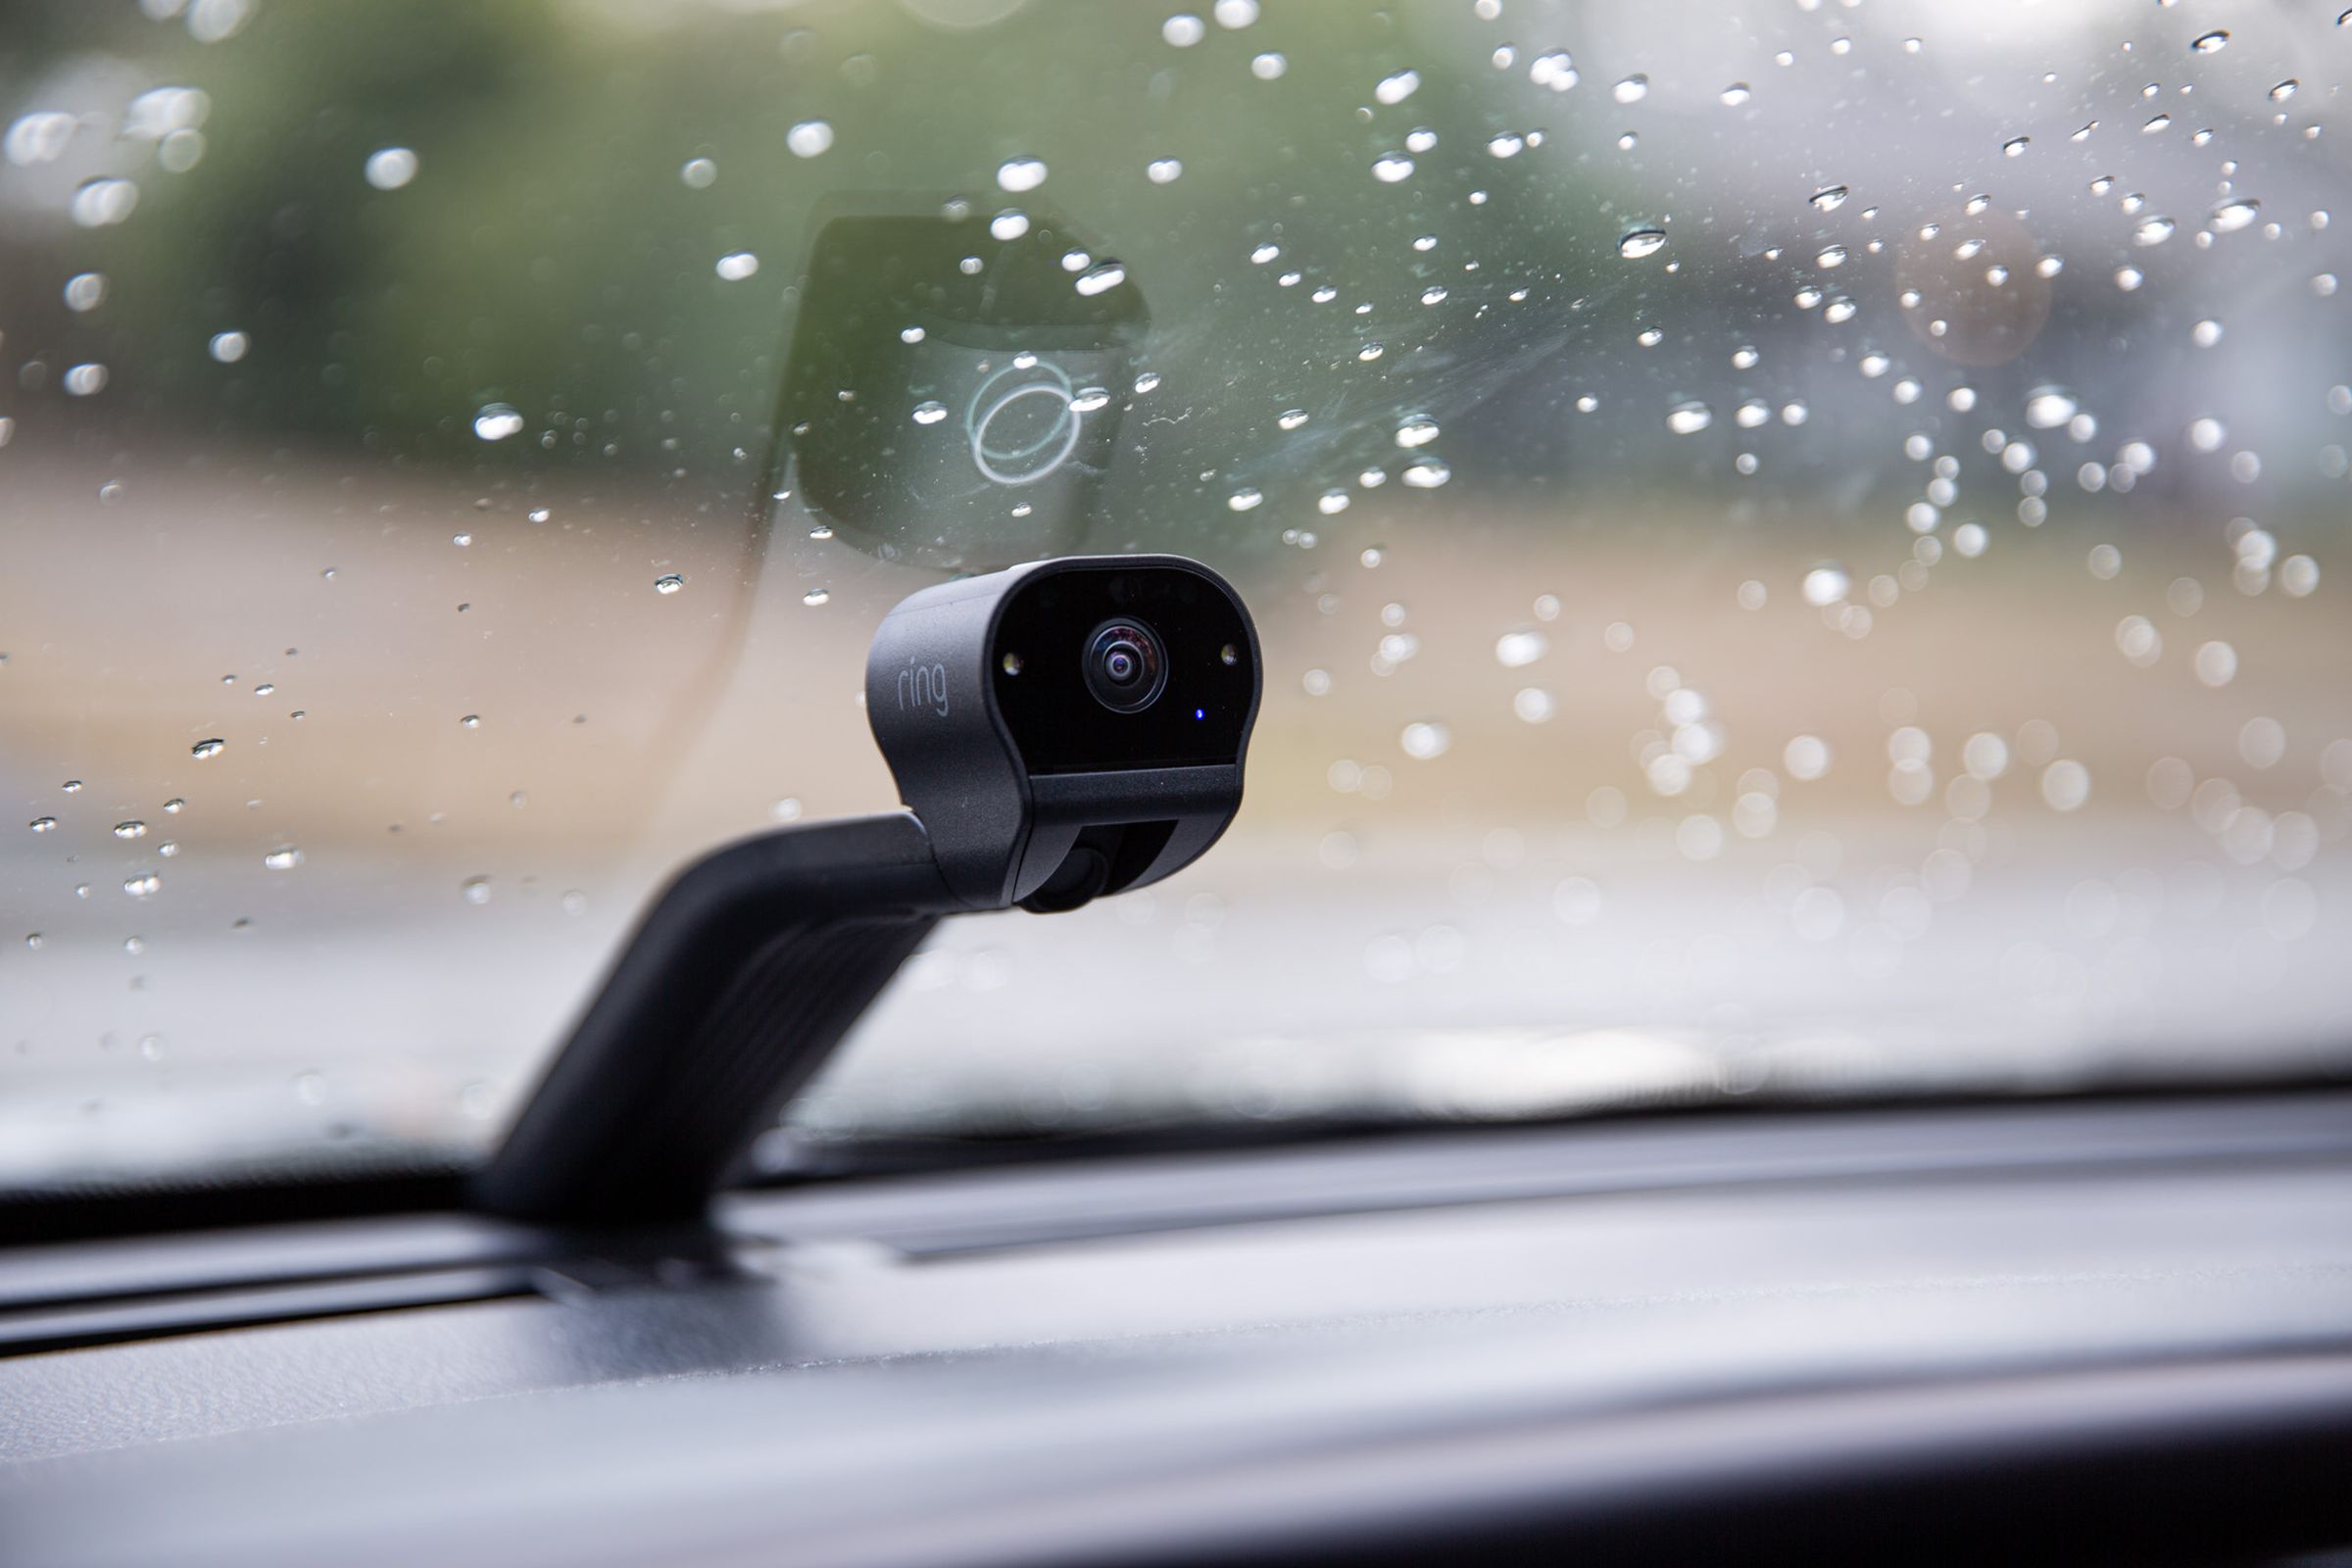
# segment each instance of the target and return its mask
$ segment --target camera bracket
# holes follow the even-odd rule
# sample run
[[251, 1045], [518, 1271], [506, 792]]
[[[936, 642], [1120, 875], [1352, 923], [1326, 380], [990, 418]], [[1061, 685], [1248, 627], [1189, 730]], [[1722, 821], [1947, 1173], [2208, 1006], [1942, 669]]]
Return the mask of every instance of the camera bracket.
[[[514, 1218], [592, 1228], [694, 1221], [938, 921], [952, 914], [1016, 906], [1048, 914], [1166, 876], [1207, 851], [1241, 802], [1243, 754], [1258, 699], [1256, 635], [1232, 589], [1198, 564], [1171, 557], [1116, 557], [1045, 562], [916, 593], [882, 622], [867, 662], [867, 715], [910, 810], [797, 825], [725, 846], [692, 864], [658, 897], [494, 1156], [470, 1183], [476, 1206]], [[1056, 641], [1054, 613], [1084, 615], [1096, 596], [1172, 615], [1184, 710], [1154, 730], [1138, 714], [1067, 714], [1064, 692], [1081, 692], [1074, 651], [1060, 685], [999, 686], [992, 672], [1025, 667], [1002, 643], [1027, 639], [1040, 662]]]

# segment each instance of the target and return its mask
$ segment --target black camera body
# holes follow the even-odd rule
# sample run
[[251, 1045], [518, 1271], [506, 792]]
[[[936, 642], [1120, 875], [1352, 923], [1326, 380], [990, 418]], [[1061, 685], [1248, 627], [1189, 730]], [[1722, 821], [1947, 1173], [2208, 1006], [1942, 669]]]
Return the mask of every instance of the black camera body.
[[866, 716], [907, 805], [926, 827], [944, 881], [962, 907], [1057, 909], [1164, 877], [1206, 851], [1240, 805], [1243, 756], [1261, 691], [1255, 631], [1233, 589], [1205, 567], [1178, 557], [1143, 556], [1054, 560], [942, 585], [912, 595], [885, 617], [868, 654]]
[[1165, 877], [1199, 858], [1220, 835], [1242, 803], [1244, 756], [1260, 695], [1258, 642], [1241, 599], [1210, 569], [1176, 556], [1120, 556], [1052, 560], [940, 585], [911, 595], [884, 618], [868, 653], [866, 714], [909, 810], [794, 825], [727, 846], [687, 867], [655, 902], [496, 1155], [471, 1183], [477, 1205], [521, 1219], [594, 1227], [691, 1222], [942, 916], [1013, 906], [1049, 913]]

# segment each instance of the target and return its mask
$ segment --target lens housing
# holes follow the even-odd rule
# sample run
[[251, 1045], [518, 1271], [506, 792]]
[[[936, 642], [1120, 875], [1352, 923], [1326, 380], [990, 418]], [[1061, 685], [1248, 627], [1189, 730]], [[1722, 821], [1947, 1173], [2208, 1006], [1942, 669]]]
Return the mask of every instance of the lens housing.
[[1165, 648], [1157, 633], [1142, 621], [1131, 618], [1113, 618], [1099, 625], [1090, 635], [1082, 659], [1083, 675], [1089, 692], [1104, 707], [1118, 712], [1137, 712], [1149, 707], [1160, 696], [1167, 682], [1168, 662]]

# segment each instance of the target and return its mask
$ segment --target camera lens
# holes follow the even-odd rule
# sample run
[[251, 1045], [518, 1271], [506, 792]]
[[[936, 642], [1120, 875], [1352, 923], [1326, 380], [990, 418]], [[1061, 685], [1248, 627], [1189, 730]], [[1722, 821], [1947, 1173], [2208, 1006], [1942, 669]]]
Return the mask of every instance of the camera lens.
[[1148, 707], [1159, 696], [1166, 682], [1166, 655], [1156, 632], [1138, 621], [1116, 619], [1102, 623], [1090, 636], [1083, 659], [1083, 671], [1089, 691], [1101, 704], [1116, 711], [1133, 712]]

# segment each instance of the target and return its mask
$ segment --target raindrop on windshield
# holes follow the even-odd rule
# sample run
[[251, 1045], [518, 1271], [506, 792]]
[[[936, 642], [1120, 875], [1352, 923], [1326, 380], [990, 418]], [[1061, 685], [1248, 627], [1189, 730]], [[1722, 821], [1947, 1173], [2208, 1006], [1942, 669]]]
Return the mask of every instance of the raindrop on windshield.
[[2253, 223], [2259, 215], [2260, 202], [2250, 199], [2242, 199], [2225, 203], [2213, 209], [2209, 217], [2209, 224], [2215, 233], [2232, 232], [2246, 227]]
[[485, 442], [497, 441], [509, 438], [520, 432], [524, 426], [523, 416], [509, 405], [493, 403], [484, 406], [478, 411], [473, 422], [474, 434]]
[[364, 171], [368, 183], [379, 190], [390, 191], [406, 186], [413, 180], [418, 170], [418, 158], [410, 148], [394, 146], [377, 150], [367, 159]]
[[1001, 188], [1010, 193], [1023, 193], [1038, 188], [1047, 179], [1048, 168], [1044, 162], [1035, 158], [1016, 158], [1004, 162], [997, 171], [997, 181]]
[[1667, 422], [1669, 430], [1676, 434], [1688, 435], [1706, 429], [1712, 421], [1712, 411], [1702, 402], [1687, 401], [1674, 407], [1668, 414]]
[[1844, 600], [1851, 588], [1851, 577], [1844, 567], [1835, 564], [1823, 564], [1808, 570], [1801, 580], [1801, 593], [1807, 604], [1819, 608], [1825, 608]]

